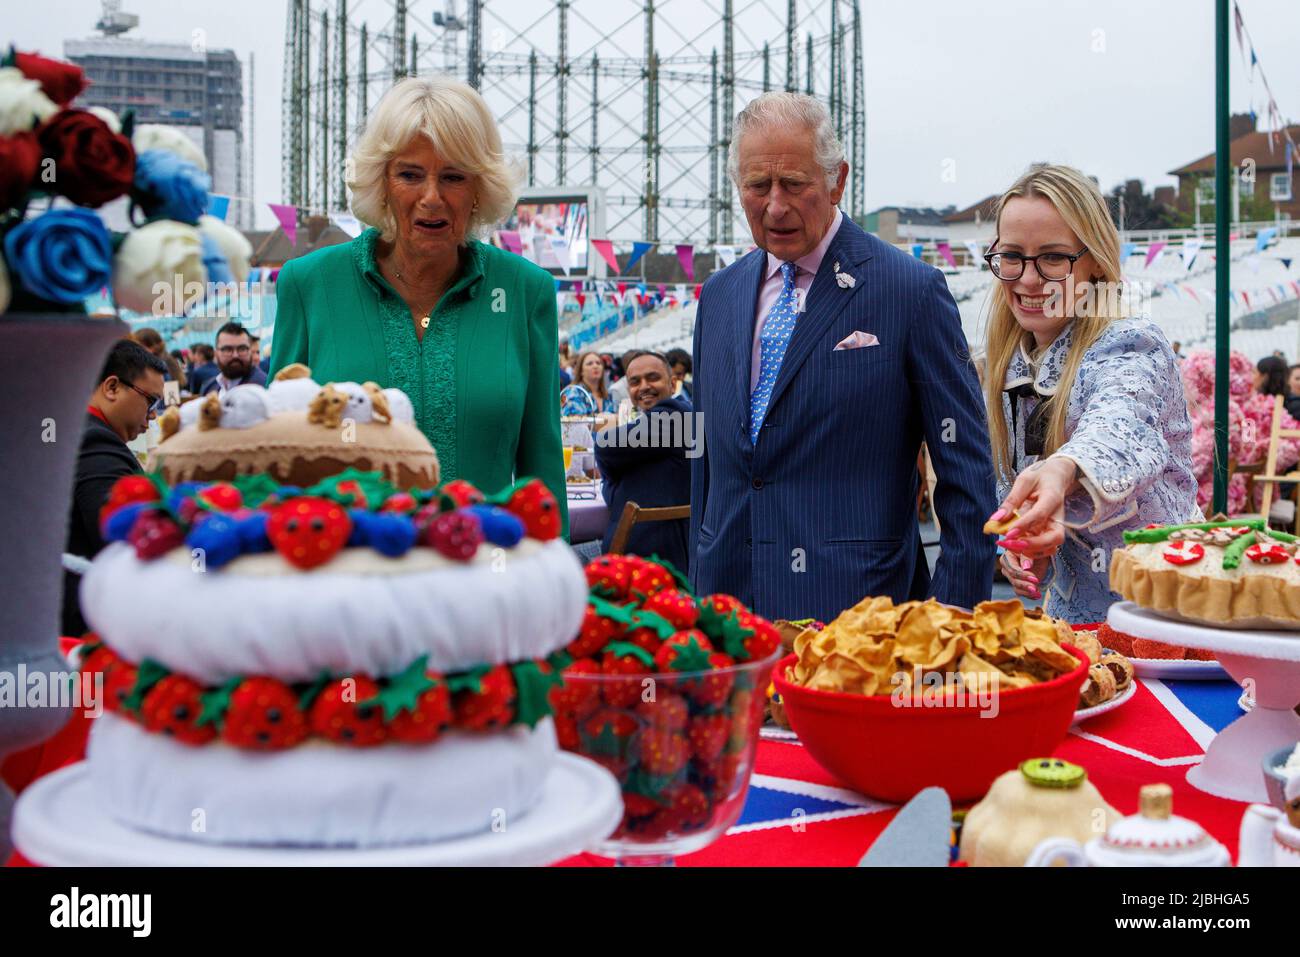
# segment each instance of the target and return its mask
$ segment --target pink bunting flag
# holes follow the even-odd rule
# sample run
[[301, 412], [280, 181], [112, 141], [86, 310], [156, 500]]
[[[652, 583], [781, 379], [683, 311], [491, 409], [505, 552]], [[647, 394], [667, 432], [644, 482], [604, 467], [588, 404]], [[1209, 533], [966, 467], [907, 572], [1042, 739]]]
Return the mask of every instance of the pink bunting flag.
[[575, 297], [578, 303], [580, 311], [585, 305], [586, 295], [582, 292], [576, 292]]
[[617, 284], [617, 289], [618, 297], [621, 299], [624, 295], [627, 288], [627, 283], [623, 282]]
[[502, 230], [499, 234], [503, 245], [508, 251], [517, 255], [521, 255], [523, 247], [519, 231]]
[[593, 239], [589, 242], [596, 250], [603, 260], [608, 264], [615, 274], [619, 274], [620, 270], [617, 258], [612, 247], [612, 241], [605, 239], [601, 240]]
[[1158, 258], [1160, 254], [1167, 245], [1165, 242], [1151, 242], [1145, 261], [1145, 267], [1148, 268], [1152, 265], [1153, 261]]
[[694, 296], [697, 302], [700, 296], [702, 289], [702, 284], [697, 284], [694, 289]]
[[268, 205], [283, 229], [289, 241], [291, 246], [296, 246], [297, 232], [297, 208], [291, 205], [277, 204], [268, 204]]
[[1249, 296], [1247, 292], [1243, 290], [1241, 293], [1241, 297], [1247, 308], [1249, 308], [1250, 304]]
[[689, 281], [694, 281], [693, 250], [694, 248], [692, 244], [677, 244], [676, 247], [677, 256]]
[[950, 244], [946, 242], [938, 242], [936, 246], [939, 253], [951, 268], [956, 268], [956, 263], [951, 250]]

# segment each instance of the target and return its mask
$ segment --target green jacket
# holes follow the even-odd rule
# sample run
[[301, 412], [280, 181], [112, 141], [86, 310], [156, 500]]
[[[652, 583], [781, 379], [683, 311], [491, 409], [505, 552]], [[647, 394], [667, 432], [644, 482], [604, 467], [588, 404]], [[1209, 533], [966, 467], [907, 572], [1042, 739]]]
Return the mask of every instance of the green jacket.
[[443, 481], [461, 477], [491, 495], [519, 477], [538, 477], [551, 489], [559, 503], [566, 538], [568, 525], [560, 424], [558, 329], [554, 279], [550, 274], [519, 256], [477, 241], [469, 241], [460, 277], [438, 303], [422, 342], [416, 338], [409, 309], [379, 272], [374, 259], [379, 230], [369, 229], [352, 242], [328, 247], [287, 263], [279, 272], [271, 374], [296, 361], [308, 365], [316, 382], [369, 381], [403, 390], [413, 402], [417, 424], [438, 452]]

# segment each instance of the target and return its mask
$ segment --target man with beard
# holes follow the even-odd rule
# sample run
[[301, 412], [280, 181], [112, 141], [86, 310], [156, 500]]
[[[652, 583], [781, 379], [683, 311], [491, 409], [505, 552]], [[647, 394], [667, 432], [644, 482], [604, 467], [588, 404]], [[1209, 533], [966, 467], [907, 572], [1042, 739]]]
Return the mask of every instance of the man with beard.
[[216, 339], [216, 354], [219, 374], [206, 383], [201, 394], [206, 395], [215, 391], [221, 394], [237, 385], [250, 384], [266, 385], [267, 375], [260, 367], [252, 352], [251, 336], [247, 329], [237, 322], [228, 322], [219, 329]]
[[[654, 352], [633, 352], [624, 357], [629, 397], [641, 416], [634, 422], [597, 434], [595, 452], [611, 520], [603, 541], [603, 550], [608, 552], [626, 503], [632, 501], [645, 508], [686, 505], [690, 498], [690, 458], [700, 437], [694, 427], [690, 400], [683, 396], [673, 397], [674, 382], [671, 368], [665, 356]], [[646, 557], [656, 553], [684, 570], [688, 557], [689, 519], [634, 524], [624, 551]]]

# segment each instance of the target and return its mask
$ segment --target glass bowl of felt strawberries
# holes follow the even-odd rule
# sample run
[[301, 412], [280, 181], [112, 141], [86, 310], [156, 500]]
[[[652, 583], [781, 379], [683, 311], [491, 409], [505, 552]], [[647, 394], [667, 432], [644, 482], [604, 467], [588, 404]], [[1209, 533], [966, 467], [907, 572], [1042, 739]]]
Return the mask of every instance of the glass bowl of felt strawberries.
[[624, 864], [671, 864], [676, 856], [701, 849], [720, 837], [741, 815], [751, 774], [771, 671], [781, 652], [780, 632], [733, 597], [720, 594], [696, 597], [684, 576], [664, 560], [607, 554], [586, 565], [589, 600], [580, 633], [567, 647], [561, 685], [550, 691], [553, 716], [561, 746], [601, 764], [620, 781], [625, 811], [618, 828], [595, 852]]

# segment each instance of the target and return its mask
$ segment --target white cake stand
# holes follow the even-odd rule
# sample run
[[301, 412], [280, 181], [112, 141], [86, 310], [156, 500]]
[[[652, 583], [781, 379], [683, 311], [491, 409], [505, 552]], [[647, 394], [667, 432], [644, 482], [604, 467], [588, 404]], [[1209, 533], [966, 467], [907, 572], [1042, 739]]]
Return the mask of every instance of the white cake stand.
[[1126, 601], [1110, 606], [1108, 622], [1113, 629], [1141, 638], [1214, 651], [1223, 668], [1239, 684], [1253, 682], [1256, 707], [1214, 736], [1202, 762], [1188, 771], [1187, 780], [1197, 788], [1217, 796], [1240, 801], [1269, 803], [1261, 767], [1265, 756], [1300, 739], [1300, 719], [1294, 710], [1300, 699], [1300, 633], [1292, 631], [1249, 631], [1222, 629], [1165, 618], [1155, 612]]
[[29, 786], [15, 806], [12, 834], [15, 846], [32, 863], [49, 866], [535, 866], [547, 864], [596, 845], [614, 830], [623, 814], [619, 782], [598, 764], [573, 754], [560, 751], [537, 806], [502, 830], [429, 844], [373, 848], [277, 848], [207, 844], [147, 834], [122, 825], [108, 815], [92, 790], [85, 762], [56, 771]]

